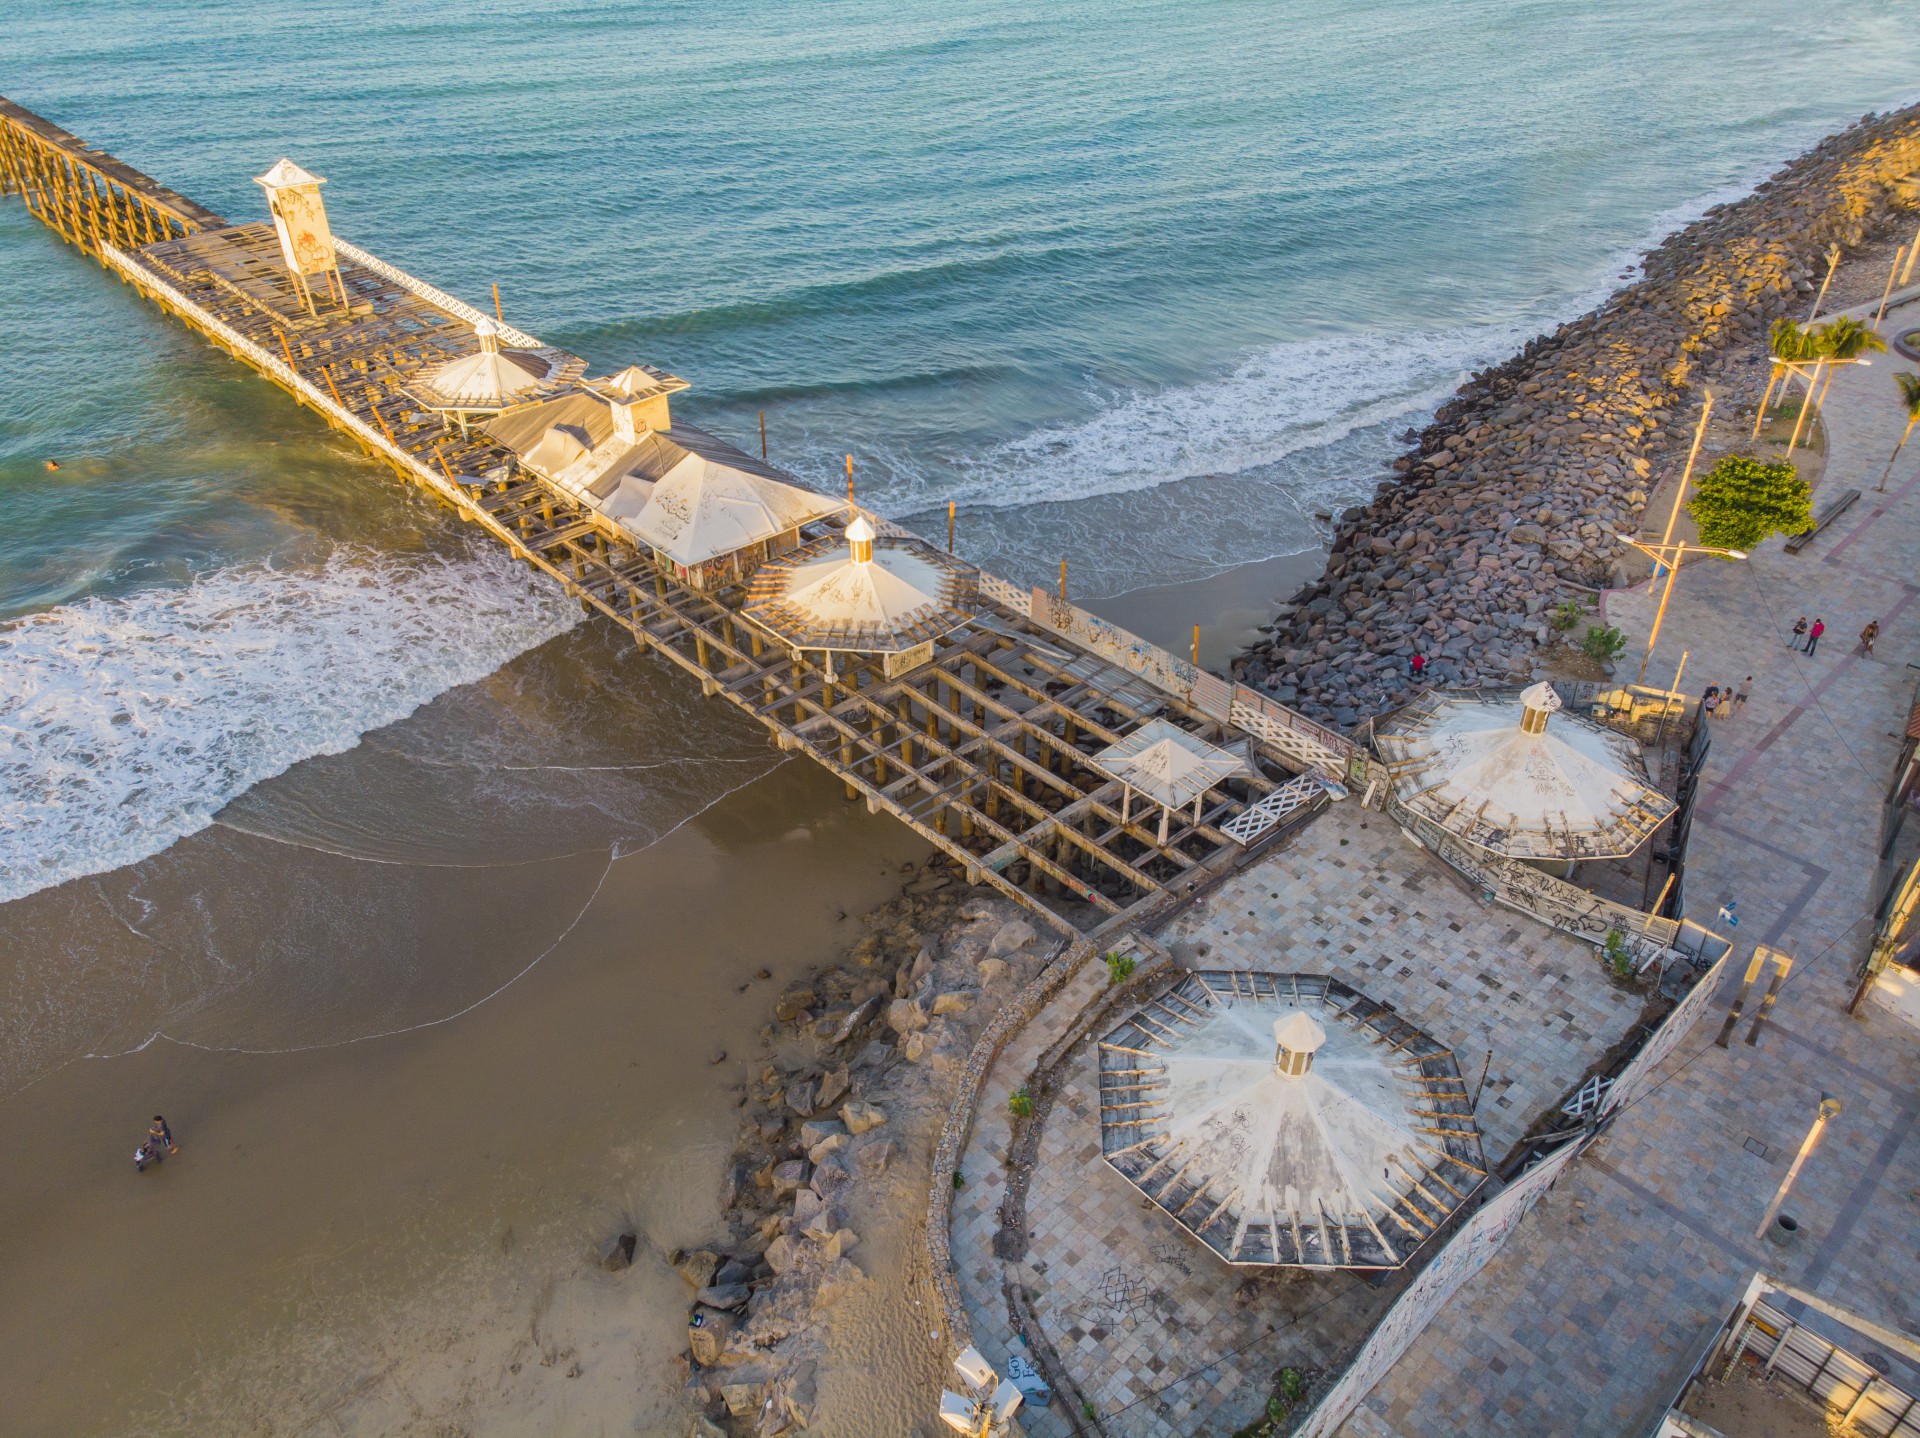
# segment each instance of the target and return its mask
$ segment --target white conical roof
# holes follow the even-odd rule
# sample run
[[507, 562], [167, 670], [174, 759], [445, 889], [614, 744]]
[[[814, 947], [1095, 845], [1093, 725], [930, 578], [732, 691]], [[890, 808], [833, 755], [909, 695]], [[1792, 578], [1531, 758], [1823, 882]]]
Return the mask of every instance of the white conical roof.
[[[972, 616], [977, 595], [976, 571], [915, 538], [896, 532], [882, 537], [868, 516], [857, 513], [844, 532], [763, 566], [753, 581], [746, 613], [759, 625], [791, 646], [868, 653], [899, 652], [938, 638], [961, 626]], [[856, 543], [865, 553], [871, 545], [870, 558], [855, 558]]]
[[267, 172], [255, 178], [255, 182], [269, 189], [277, 189], [308, 185], [318, 185], [326, 183], [324, 179], [310, 173], [287, 158], [282, 156]]
[[1163, 719], [1154, 719], [1092, 756], [1094, 764], [1135, 791], [1168, 808], [1181, 808], [1225, 779], [1245, 771], [1241, 757], [1215, 746]]
[[[1313, 1266], [1378, 1267], [1400, 1265], [1472, 1185], [1481, 1165], [1478, 1135], [1450, 1052], [1385, 1008], [1326, 976], [1203, 971], [1184, 980], [1169, 998], [1138, 1012], [1102, 1044], [1102, 1145], [1110, 1163], [1228, 1261], [1301, 1263]], [[1275, 1047], [1314, 1056], [1305, 1073], [1282, 1070]]]
[[836, 511], [840, 504], [823, 496], [689, 453], [658, 481], [643, 509], [629, 527], [638, 537], [682, 565], [694, 565], [751, 546]]
[[1525, 710], [1553, 712], [1561, 702], [1551, 686], [1540, 683], [1519, 694], [1430, 696], [1376, 726], [1376, 743], [1388, 763], [1400, 804], [1444, 829], [1483, 848], [1515, 858], [1581, 858], [1630, 854], [1675, 809], [1674, 801], [1651, 787], [1637, 743], [1630, 737], [1572, 714], [1560, 713], [1532, 733], [1522, 726]]
[[1304, 1011], [1297, 1010], [1288, 1016], [1274, 1019], [1274, 1036], [1278, 1046], [1294, 1053], [1314, 1053], [1325, 1043], [1327, 1036], [1325, 1029]]
[[421, 383], [429, 392], [428, 398], [443, 407], [479, 410], [505, 407], [514, 397], [539, 386], [540, 378], [510, 355], [492, 348], [484, 348], [479, 352], [448, 361], [428, 372]]

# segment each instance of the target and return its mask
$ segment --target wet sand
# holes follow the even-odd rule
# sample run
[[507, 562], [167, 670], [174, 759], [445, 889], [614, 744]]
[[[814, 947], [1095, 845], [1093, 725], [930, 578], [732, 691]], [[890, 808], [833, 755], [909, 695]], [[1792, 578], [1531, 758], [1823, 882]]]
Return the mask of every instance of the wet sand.
[[[551, 1432], [651, 1433], [681, 1426], [669, 1360], [684, 1344], [684, 1293], [661, 1255], [711, 1225], [720, 1164], [734, 1140], [735, 1098], [776, 988], [858, 936], [852, 916], [883, 899], [925, 848], [901, 827], [848, 804], [824, 774], [766, 751], [754, 761], [772, 769], [650, 847], [610, 861], [611, 848], [481, 868], [373, 863], [214, 827], [138, 867], [32, 896], [2, 910], [6, 988], [20, 1006], [49, 1009], [119, 975], [133, 1016], [98, 1027], [137, 1044], [152, 1001], [133, 984], [133, 930], [203, 936], [210, 954], [287, 949], [251, 983], [180, 1002], [192, 964], [174, 963], [164, 1028], [211, 1050], [160, 1039], [120, 1058], [68, 1060], [0, 1105], [0, 1146], [10, 1157], [0, 1200], [0, 1377], [10, 1433]], [[74, 954], [70, 925], [92, 922], [104, 963], [62, 987], [35, 972], [35, 958]], [[166, 1112], [183, 1151], [156, 1171], [136, 1175], [130, 1153], [154, 1110]], [[642, 1233], [636, 1268], [614, 1276], [593, 1267], [594, 1245], [627, 1222]], [[357, 969], [339, 942], [365, 919], [360, 945], [384, 961]], [[431, 1022], [484, 996], [544, 952], [546, 956], [503, 992], [450, 1022]], [[342, 1038], [425, 1022], [431, 1026], [361, 1043]], [[220, 1053], [218, 1047], [297, 1048], [289, 1054]]]
[[1304, 582], [1319, 577], [1327, 558], [1319, 548], [1234, 567], [1212, 576], [1174, 584], [1145, 587], [1114, 596], [1081, 601], [1088, 609], [1183, 657], [1191, 653], [1194, 624], [1200, 625], [1199, 660], [1204, 667], [1225, 674], [1228, 662], [1259, 635], [1258, 626], [1271, 624], [1275, 604], [1288, 601]]
[[[738, 1086], [759, 1062], [772, 994], [810, 966], [833, 964], [926, 847], [892, 820], [867, 814], [810, 764], [781, 762], [750, 725], [587, 626], [336, 757], [306, 762], [230, 807], [220, 824], [143, 863], [0, 907], [0, 973], [7, 1004], [0, 1144], [12, 1158], [0, 1197], [0, 1327], [29, 1337], [0, 1351], [11, 1433], [658, 1433], [682, 1427], [673, 1357], [683, 1350], [686, 1294], [664, 1255], [714, 1231], [721, 1166], [735, 1141]], [[1176, 649], [1193, 613], [1203, 617], [1203, 658], [1217, 666], [1320, 559], [1308, 553], [1094, 602], [1099, 611]], [[907, 1273], [925, 1274], [910, 1224], [878, 1224], [864, 1258], [875, 1278], [853, 1346], [897, 1346]], [[165, 1111], [184, 1148], [158, 1171], [135, 1175], [130, 1154], [153, 1111]], [[641, 1233], [634, 1269], [609, 1275], [594, 1265], [596, 1244], [625, 1225]], [[918, 1202], [911, 1161], [895, 1189], [903, 1206]]]

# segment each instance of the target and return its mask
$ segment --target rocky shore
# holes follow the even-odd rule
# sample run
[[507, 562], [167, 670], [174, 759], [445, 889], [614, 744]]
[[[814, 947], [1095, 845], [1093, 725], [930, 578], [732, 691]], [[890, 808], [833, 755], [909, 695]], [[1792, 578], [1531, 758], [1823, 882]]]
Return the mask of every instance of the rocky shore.
[[1471, 377], [1417, 436], [1368, 504], [1348, 509], [1334, 524], [1326, 572], [1279, 609], [1269, 637], [1232, 661], [1235, 676], [1315, 718], [1349, 725], [1406, 701], [1414, 687], [1407, 660], [1418, 651], [1428, 662], [1421, 683], [1496, 684], [1527, 680], [1551, 634], [1546, 611], [1563, 598], [1616, 580], [1622, 550], [1614, 534], [1637, 532], [1658, 472], [1684, 458], [1702, 383], [1713, 383], [1720, 405], [1758, 405], [1768, 328], [1783, 313], [1803, 318], [1832, 244], [1848, 250], [1912, 218], [1920, 156], [1920, 106], [1863, 120], [1817, 145], [1740, 201], [1717, 207], [1648, 254], [1641, 278], [1589, 313], [1532, 342], [1509, 361]]
[[[856, 1371], [880, 1327], [908, 1337], [926, 1327], [934, 1295], [914, 1272], [930, 1157], [954, 1082], [981, 1027], [1051, 959], [1059, 941], [1039, 935], [1016, 905], [969, 886], [938, 856], [895, 899], [864, 918], [865, 933], [837, 967], [790, 986], [774, 999], [767, 1060], [744, 1094], [741, 1139], [728, 1169], [723, 1204], [730, 1226], [701, 1249], [668, 1255], [689, 1286], [689, 1346], [684, 1361], [695, 1438], [731, 1433], [768, 1438], [814, 1426], [849, 1433], [888, 1423], [879, 1375]], [[829, 1375], [848, 1368], [867, 1413], [837, 1414]], [[936, 1398], [938, 1374], [929, 1369], [927, 1394], [909, 1379], [897, 1399], [908, 1422]]]

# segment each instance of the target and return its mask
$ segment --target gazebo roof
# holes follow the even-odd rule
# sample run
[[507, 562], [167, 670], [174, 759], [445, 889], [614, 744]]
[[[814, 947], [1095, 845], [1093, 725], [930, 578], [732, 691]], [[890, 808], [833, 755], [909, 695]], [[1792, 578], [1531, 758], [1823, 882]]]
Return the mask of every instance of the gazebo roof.
[[1581, 859], [1619, 857], [1631, 853], [1675, 811], [1675, 801], [1653, 788], [1640, 749], [1632, 738], [1574, 714], [1558, 713], [1561, 701], [1545, 683], [1522, 690], [1429, 695], [1375, 724], [1375, 742], [1388, 766], [1399, 806], [1478, 847], [1519, 859]]
[[1459, 1207], [1484, 1175], [1478, 1128], [1451, 1052], [1389, 1009], [1327, 976], [1218, 970], [1191, 973], [1163, 1000], [1135, 1013], [1101, 1042], [1101, 1136], [1104, 1157], [1121, 1175], [1229, 1263], [1336, 1268], [1398, 1268]]
[[1245, 762], [1239, 755], [1214, 745], [1161, 718], [1155, 718], [1092, 756], [1093, 764], [1142, 795], [1168, 808], [1180, 809], [1228, 777], [1245, 772]]
[[644, 507], [627, 526], [635, 535], [681, 565], [694, 565], [743, 549], [842, 509], [841, 501], [733, 467], [689, 451], [656, 482]]
[[305, 185], [318, 185], [326, 183], [324, 179], [312, 174], [286, 157], [282, 157], [266, 172], [253, 181], [269, 189], [277, 189]]
[[[970, 620], [978, 610], [977, 571], [909, 535], [879, 536], [865, 516], [858, 516], [844, 534], [822, 540], [764, 564], [754, 575], [745, 612], [750, 619], [794, 648], [874, 653], [898, 652], [941, 637]], [[871, 544], [871, 559], [855, 558], [854, 543]]]

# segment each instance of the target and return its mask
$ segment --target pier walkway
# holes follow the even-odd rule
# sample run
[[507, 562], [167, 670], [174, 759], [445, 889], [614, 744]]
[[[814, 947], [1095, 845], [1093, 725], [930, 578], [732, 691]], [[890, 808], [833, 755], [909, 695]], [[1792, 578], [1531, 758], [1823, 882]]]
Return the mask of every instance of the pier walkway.
[[[231, 224], [21, 107], [0, 99], [0, 193], [20, 194], [35, 217], [188, 325], [312, 409], [599, 614], [767, 726], [776, 744], [822, 764], [873, 811], [889, 812], [966, 866], [971, 881], [992, 885], [1065, 932], [1103, 937], [1161, 912], [1278, 835], [1292, 816], [1326, 802], [1327, 786], [1364, 776], [1365, 759], [1350, 742], [1249, 690], [1214, 677], [1050, 594], [979, 575], [980, 602], [970, 622], [934, 642], [928, 662], [890, 675], [877, 655], [822, 669], [741, 618], [747, 585], [690, 588], [616, 520], [520, 465], [514, 452], [424, 407], [416, 395], [429, 371], [479, 349], [476, 330], [494, 319], [345, 241], [334, 241], [341, 293], [321, 297], [288, 270], [272, 223]], [[1245, 767], [1165, 827], [1128, 810], [1122, 785], [1090, 758], [1156, 718], [1242, 757]], [[547, 365], [549, 382], [581, 379], [587, 362], [501, 324], [501, 340]], [[770, 473], [762, 462], [676, 420], [668, 433], [727, 463]], [[857, 513], [850, 507], [814, 532], [838, 533]], [[906, 532], [869, 515], [882, 534]]]

